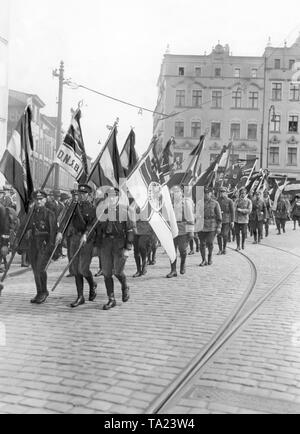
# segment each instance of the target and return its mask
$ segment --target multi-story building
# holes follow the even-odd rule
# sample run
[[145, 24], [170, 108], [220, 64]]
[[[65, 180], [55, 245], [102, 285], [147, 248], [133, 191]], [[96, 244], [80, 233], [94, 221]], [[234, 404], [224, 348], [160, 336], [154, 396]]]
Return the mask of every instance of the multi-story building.
[[[190, 161], [190, 153], [198, 143], [201, 134], [206, 134], [206, 145], [202, 166], [207, 167], [225, 145], [233, 141], [231, 160], [259, 158], [262, 168], [269, 164], [269, 169], [273, 171], [274, 140], [282, 142], [284, 138], [277, 134], [275, 139], [273, 134], [268, 134], [268, 118], [274, 95], [278, 98], [280, 86], [274, 88], [275, 84], [285, 84], [286, 88], [285, 98], [282, 90], [280, 103], [277, 107], [278, 114], [284, 112], [286, 125], [294, 130], [297, 119], [296, 99], [299, 98], [299, 85], [291, 85], [293, 63], [300, 60], [299, 40], [290, 48], [275, 49], [269, 46], [262, 57], [253, 57], [233, 56], [228, 46], [217, 45], [209, 55], [172, 55], [167, 53], [164, 58], [158, 83], [159, 95], [156, 112], [175, 115], [166, 118], [158, 114], [154, 114], [154, 134], [158, 136], [162, 147], [173, 135], [176, 141], [175, 158], [177, 163], [176, 169], [185, 171]], [[287, 165], [288, 161], [295, 161], [295, 151], [287, 149], [295, 147], [295, 135], [288, 134], [287, 140], [292, 141], [289, 147], [275, 143], [280, 149], [280, 159], [274, 170], [279, 173], [284, 172], [293, 176], [300, 167], [300, 157], [297, 153], [297, 166]], [[268, 135], [272, 146], [268, 146]], [[280, 67], [277, 61], [281, 58]], [[278, 121], [274, 127], [278, 129]]]
[[265, 64], [265, 94], [264, 133], [264, 147], [267, 143], [268, 153], [265, 149], [265, 155], [264, 164], [268, 166], [271, 171], [280, 174], [287, 174], [292, 177], [300, 178], [300, 66], [300, 35], [295, 43], [290, 47], [286, 45], [283, 47], [267, 47], [264, 54]]
[[6, 147], [7, 121], [8, 93], [8, 39], [9, 7], [9, 0], [2, 0], [1, 4], [0, 23], [0, 159], [3, 154]]
[[[56, 156], [56, 140], [57, 118], [46, 116], [40, 112], [45, 107], [45, 103], [36, 95], [10, 90], [9, 93], [8, 118], [8, 122], [7, 141], [9, 141], [16, 126], [23, 113], [27, 104], [30, 104], [32, 111], [32, 130], [34, 145], [34, 149], [32, 153], [31, 164], [32, 174], [35, 188], [40, 188], [42, 185]], [[59, 189], [67, 191], [74, 188], [74, 179], [62, 169], [60, 169], [60, 182]], [[54, 189], [54, 170], [50, 177], [46, 187], [49, 189]], [[62, 130], [62, 136], [64, 134]]]

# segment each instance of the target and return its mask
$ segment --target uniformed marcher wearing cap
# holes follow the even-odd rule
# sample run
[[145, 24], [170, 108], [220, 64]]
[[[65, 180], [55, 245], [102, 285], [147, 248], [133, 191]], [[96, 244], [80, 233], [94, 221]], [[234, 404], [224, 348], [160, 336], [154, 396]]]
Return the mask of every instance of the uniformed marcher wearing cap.
[[222, 228], [221, 233], [218, 237], [219, 252], [218, 255], [226, 255], [226, 249], [231, 228], [234, 222], [234, 204], [232, 200], [228, 198], [228, 191], [226, 187], [221, 187], [219, 193], [220, 191], [220, 197], [218, 201], [221, 209], [222, 215]]
[[134, 256], [137, 268], [137, 272], [133, 276], [134, 278], [138, 278], [147, 274], [147, 262], [148, 256], [150, 252], [152, 244], [152, 240], [153, 230], [148, 221], [144, 217], [141, 213], [139, 208], [134, 204], [130, 208], [132, 219], [135, 223], [136, 227], [136, 232], [134, 236]]
[[[73, 258], [79, 247], [82, 241], [83, 246], [70, 268], [71, 273], [75, 276], [77, 291], [77, 300], [71, 304], [71, 308], [76, 308], [84, 304], [85, 304], [84, 291], [84, 278], [86, 279], [89, 285], [90, 292], [89, 295], [89, 301], [93, 302], [97, 296], [96, 290], [97, 286], [94, 281], [92, 273], [90, 269], [93, 253], [94, 244], [96, 233], [94, 232], [87, 238], [88, 234], [94, 223], [96, 218], [96, 209], [89, 200], [89, 196], [93, 190], [89, 185], [80, 185], [78, 190], [79, 198], [79, 202], [71, 221], [72, 233], [70, 237], [69, 257]], [[57, 236], [62, 239], [61, 233]]]
[[294, 231], [296, 231], [297, 225], [297, 221], [300, 228], [300, 194], [297, 194], [295, 198], [294, 202], [292, 206], [291, 212], [291, 216], [294, 223]]
[[[204, 226], [202, 230], [199, 234], [200, 242], [200, 248], [202, 259], [201, 267], [213, 264], [212, 259], [214, 244], [215, 237], [221, 233], [222, 223], [222, 216], [221, 209], [219, 204], [216, 200], [212, 199], [213, 191], [210, 187], [205, 187], [204, 196], [205, 197], [204, 204]], [[206, 249], [208, 249], [208, 261], [206, 258]]]
[[38, 191], [34, 193], [33, 197], [35, 201], [35, 210], [25, 236], [28, 241], [29, 247], [28, 253], [30, 263], [32, 267], [36, 283], [37, 295], [31, 302], [33, 304], [44, 304], [49, 295], [47, 288], [47, 274], [45, 269], [54, 248], [57, 230], [57, 222], [55, 214], [45, 206], [47, 194], [43, 191]]
[[125, 266], [134, 241], [135, 225], [130, 216], [127, 207], [119, 204], [119, 192], [113, 188], [107, 190], [106, 196], [109, 202], [109, 205], [97, 228], [97, 245], [100, 249], [101, 263], [107, 291], [108, 302], [103, 309], [108, 310], [115, 308], [117, 304], [115, 297], [113, 276], [114, 274], [121, 284], [122, 294], [122, 300], [124, 304], [130, 300], [130, 291], [127, 282], [127, 278], [125, 272]]
[[[176, 250], [179, 250], [181, 260], [180, 271], [181, 275], [186, 275], [186, 261], [188, 254], [188, 249], [190, 241], [194, 239], [195, 223], [194, 203], [191, 197], [184, 197], [182, 187], [178, 186], [174, 186], [171, 190], [171, 195], [173, 207], [177, 222], [179, 234], [177, 238], [174, 241]], [[171, 272], [167, 276], [167, 278], [172, 278], [177, 277], [177, 260], [175, 263], [171, 264]]]
[[[235, 230], [237, 246], [237, 251], [244, 250], [245, 248], [245, 243], [247, 236], [247, 232], [249, 221], [249, 217], [252, 211], [252, 201], [247, 198], [247, 192], [245, 188], [242, 188], [239, 192], [239, 198], [235, 202], [234, 206], [235, 212]], [[242, 234], [242, 239], [240, 238]]]

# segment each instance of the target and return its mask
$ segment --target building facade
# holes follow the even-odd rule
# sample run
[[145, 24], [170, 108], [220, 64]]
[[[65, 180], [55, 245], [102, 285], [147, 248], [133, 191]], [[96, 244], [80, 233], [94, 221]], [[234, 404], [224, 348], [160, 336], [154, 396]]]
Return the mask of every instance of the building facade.
[[7, 123], [8, 94], [8, 50], [9, 44], [8, 40], [9, 28], [9, 0], [1, 0], [0, 27], [0, 159], [5, 151], [6, 145]]
[[266, 158], [263, 163], [274, 173], [282, 174], [287, 174], [292, 177], [300, 178], [300, 67], [300, 35], [295, 43], [290, 47], [267, 47], [264, 54], [265, 64], [265, 94], [266, 98], [264, 118], [264, 144], [268, 144], [268, 151], [265, 152]]
[[[34, 149], [32, 153], [31, 164], [32, 175], [35, 188], [40, 188], [43, 184], [56, 156], [56, 140], [57, 118], [44, 115], [40, 112], [45, 106], [44, 102], [36, 95], [10, 90], [9, 93], [8, 116], [7, 141], [9, 141], [18, 122], [22, 115], [27, 104], [30, 104], [32, 111], [32, 130], [34, 145]], [[60, 171], [60, 182], [59, 189], [63, 191], [68, 191], [74, 188], [75, 182], [73, 178], [61, 168]], [[45, 188], [50, 190], [54, 189], [55, 182], [54, 177], [54, 170]], [[62, 131], [62, 138], [64, 133]]]
[[[154, 134], [158, 136], [162, 148], [173, 135], [176, 141], [175, 157], [176, 169], [185, 171], [190, 161], [190, 153], [198, 143], [201, 134], [206, 134], [206, 144], [202, 167], [207, 167], [226, 144], [233, 142], [232, 162], [237, 160], [258, 158], [262, 167], [268, 167], [273, 172], [274, 151], [274, 140], [281, 141], [275, 145], [280, 148], [278, 165], [274, 169], [279, 173], [286, 172], [293, 177], [300, 168], [300, 155], [297, 154], [297, 166], [288, 166], [287, 161], [295, 161], [295, 151], [288, 151], [287, 142], [283, 150], [283, 141], [292, 140], [291, 147], [296, 147], [298, 129], [293, 138], [277, 134], [275, 138], [271, 133], [272, 124], [269, 129], [268, 118], [273, 101], [273, 83], [285, 83], [286, 91], [286, 98], [276, 102], [276, 110], [281, 113], [285, 112], [282, 122], [294, 122], [298, 119], [290, 117], [297, 113], [297, 103], [294, 99], [299, 98], [299, 84], [295, 84], [296, 89], [290, 86], [293, 65], [300, 61], [300, 48], [298, 40], [292, 47], [279, 49], [268, 47], [262, 57], [251, 57], [233, 56], [228, 46], [217, 45], [209, 55], [199, 56], [165, 54], [158, 83], [159, 94], [156, 112], [175, 115], [165, 118], [158, 114], [154, 114]], [[273, 68], [283, 49], [281, 68]], [[293, 100], [287, 96], [293, 95]], [[293, 130], [297, 127], [293, 124]]]

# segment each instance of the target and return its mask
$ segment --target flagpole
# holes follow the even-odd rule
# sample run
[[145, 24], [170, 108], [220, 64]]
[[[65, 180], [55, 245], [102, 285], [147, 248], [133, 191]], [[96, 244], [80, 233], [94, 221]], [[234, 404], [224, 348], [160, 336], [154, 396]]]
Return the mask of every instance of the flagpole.
[[95, 170], [97, 167], [106, 149], [108, 144], [112, 137], [119, 123], [119, 118], [117, 118], [112, 129], [108, 138], [103, 148], [100, 153], [95, 162], [87, 179], [87, 183], [89, 183], [90, 182]]
[[[5, 271], [1, 279], [1, 284], [5, 280], [7, 276], [12, 264], [15, 257], [20, 246], [27, 231], [35, 210], [35, 206], [33, 205], [30, 209], [29, 214], [28, 212], [27, 219], [25, 225], [17, 242], [15, 248], [12, 252], [11, 257], [9, 261]], [[55, 163], [52, 163], [52, 164], [44, 181], [42, 185], [41, 190], [44, 190], [51, 175], [55, 167]], [[0, 290], [0, 296], [2, 291], [1, 292], [1, 287]]]
[[231, 153], [231, 149], [233, 149], [233, 137], [231, 141], [231, 142], [229, 146], [230, 146], [230, 152], [228, 154], [227, 160], [226, 164], [223, 178], [222, 182], [221, 187], [223, 187], [225, 182], [225, 177], [229, 164]]
[[[192, 159], [187, 169], [181, 182], [182, 186], [183, 185], [185, 180], [186, 180], [187, 176], [191, 169], [193, 165], [193, 159]], [[200, 159], [202, 152], [198, 154], [195, 167], [197, 167], [197, 165]], [[201, 141], [201, 137], [204, 136], [203, 143], [204, 146], [204, 142], [208, 133], [209, 132], [205, 132], [200, 138]], [[199, 142], [198, 147], [200, 143], [201, 142]]]
[[252, 176], [254, 172], [255, 168], [257, 164], [257, 160], [259, 159], [256, 159], [256, 160], [253, 167], [251, 172], [249, 176], [245, 185], [246, 188], [249, 184]]

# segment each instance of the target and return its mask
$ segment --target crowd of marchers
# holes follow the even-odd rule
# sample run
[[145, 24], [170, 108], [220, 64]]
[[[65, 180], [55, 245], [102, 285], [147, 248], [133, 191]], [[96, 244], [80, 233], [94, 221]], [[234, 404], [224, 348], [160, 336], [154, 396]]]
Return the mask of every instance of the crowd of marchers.
[[[30, 303], [39, 305], [44, 304], [49, 296], [47, 281], [47, 269], [52, 259], [58, 261], [66, 248], [70, 266], [67, 278], [74, 278], [77, 294], [76, 300], [70, 305], [74, 309], [86, 303], [84, 288], [85, 280], [88, 285], [88, 300], [93, 303], [97, 297], [97, 287], [96, 278], [103, 276], [108, 298], [104, 311], [116, 308], [115, 284], [114, 277], [120, 282], [123, 303], [129, 302], [130, 291], [125, 270], [130, 251], [133, 251], [137, 269], [133, 277], [137, 279], [147, 275], [148, 267], [155, 265], [157, 260], [156, 253], [159, 242], [149, 222], [141, 217], [140, 211], [134, 202], [129, 207], [121, 203], [119, 190], [114, 188], [106, 189], [104, 199], [88, 185], [79, 185], [78, 189], [74, 190], [68, 194], [53, 191], [48, 194], [43, 191], [35, 191], [31, 205], [32, 215], [22, 242], [18, 247], [18, 252], [22, 257], [22, 267], [32, 267], [36, 286], [36, 294]], [[217, 256], [226, 255], [228, 242], [236, 242], [236, 250], [240, 251], [246, 249], [246, 240], [253, 236], [253, 244], [259, 244], [270, 232], [270, 225], [276, 224], [278, 235], [285, 234], [287, 220], [294, 220], [294, 231], [300, 224], [300, 195], [296, 195], [291, 202], [283, 192], [278, 196], [275, 204], [267, 191], [251, 194], [244, 188], [240, 189], [235, 196], [230, 197], [226, 188], [221, 187], [217, 191], [206, 186], [204, 190], [204, 201], [196, 203], [184, 194], [184, 189], [179, 186], [171, 187], [170, 193], [178, 226], [178, 237], [173, 241], [180, 260], [180, 275], [186, 275], [188, 256], [195, 254], [195, 250], [201, 254], [200, 267], [212, 266], [216, 240], [219, 249]], [[1, 260], [6, 268], [8, 253], [16, 247], [15, 242], [19, 235], [24, 229], [25, 219], [19, 218], [13, 198], [13, 191], [0, 192], [0, 207], [2, 227], [1, 232]], [[178, 274], [177, 259], [171, 266], [167, 279], [177, 278]], [[99, 257], [99, 270], [95, 276], [91, 271], [91, 264], [94, 257]], [[99, 220], [99, 204], [106, 203]], [[111, 220], [112, 211], [116, 218]]]

